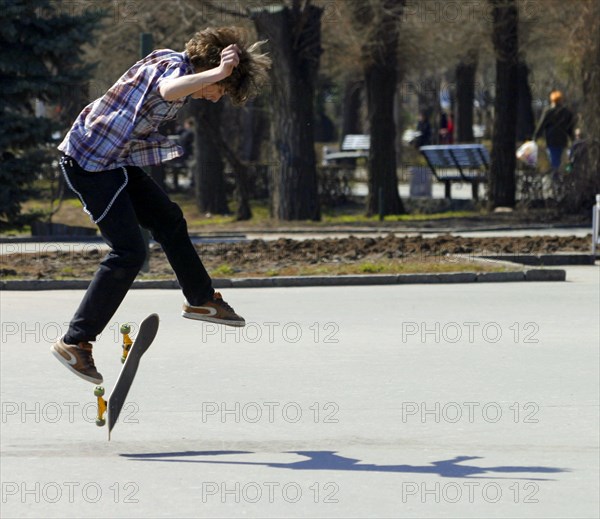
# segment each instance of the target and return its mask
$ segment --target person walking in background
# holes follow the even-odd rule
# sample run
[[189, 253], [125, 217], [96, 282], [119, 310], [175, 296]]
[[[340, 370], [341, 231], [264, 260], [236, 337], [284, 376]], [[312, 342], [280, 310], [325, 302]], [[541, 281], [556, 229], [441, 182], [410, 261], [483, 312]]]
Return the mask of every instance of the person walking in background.
[[552, 170], [556, 173], [560, 167], [564, 150], [567, 146], [569, 140], [573, 140], [573, 135], [575, 118], [570, 110], [564, 106], [563, 93], [556, 90], [550, 93], [550, 106], [543, 113], [537, 126], [532, 139], [535, 141], [543, 134], [546, 142], [547, 150]]
[[417, 149], [423, 146], [431, 144], [431, 126], [428, 119], [426, 112], [424, 110], [419, 112], [419, 120], [416, 129], [418, 136], [414, 139], [414, 144]]
[[443, 109], [440, 114], [439, 140], [440, 144], [453, 144], [453, 138], [454, 124], [453, 119], [450, 113], [446, 113]]

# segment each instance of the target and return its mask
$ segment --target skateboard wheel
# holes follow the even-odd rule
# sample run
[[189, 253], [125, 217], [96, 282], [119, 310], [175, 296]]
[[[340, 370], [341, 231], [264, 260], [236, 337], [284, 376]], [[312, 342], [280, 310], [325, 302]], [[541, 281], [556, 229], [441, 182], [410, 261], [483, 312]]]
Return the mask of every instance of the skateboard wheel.
[[104, 426], [106, 422], [106, 420], [104, 419], [98, 419], [97, 417], [96, 421], [96, 425], [100, 427]]
[[122, 324], [120, 328], [120, 333], [123, 334], [128, 334], [131, 332], [131, 328], [129, 324]]
[[94, 395], [98, 397], [103, 396], [105, 392], [104, 388], [101, 386], [96, 386], [94, 390]]

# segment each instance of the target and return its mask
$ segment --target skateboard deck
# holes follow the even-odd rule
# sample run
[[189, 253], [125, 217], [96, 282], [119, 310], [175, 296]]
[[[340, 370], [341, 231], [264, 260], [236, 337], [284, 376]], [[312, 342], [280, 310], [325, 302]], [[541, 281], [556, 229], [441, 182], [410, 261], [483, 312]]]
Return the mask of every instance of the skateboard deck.
[[99, 426], [104, 425], [104, 413], [107, 409], [108, 423], [108, 439], [110, 440], [111, 432], [117, 421], [137, 372], [141, 358], [153, 342], [158, 330], [159, 318], [157, 314], [152, 314], [143, 320], [133, 344], [129, 338], [129, 327], [125, 325], [120, 329], [124, 336], [123, 353], [124, 363], [118, 378], [109, 397], [108, 402], [103, 399], [104, 390], [103, 386], [96, 386], [94, 393], [98, 400], [98, 416], [96, 422]]

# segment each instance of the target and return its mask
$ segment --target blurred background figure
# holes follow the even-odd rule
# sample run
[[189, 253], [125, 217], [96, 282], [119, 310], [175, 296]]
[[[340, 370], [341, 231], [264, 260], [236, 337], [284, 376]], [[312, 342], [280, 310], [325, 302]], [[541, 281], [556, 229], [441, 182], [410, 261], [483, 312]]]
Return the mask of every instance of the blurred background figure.
[[416, 129], [417, 135], [413, 141], [414, 145], [417, 149], [423, 146], [431, 144], [431, 126], [428, 119], [426, 111], [420, 111], [418, 123]]
[[173, 187], [174, 191], [180, 191], [179, 178], [181, 176], [186, 177], [190, 176], [190, 186], [193, 186], [193, 173], [194, 145], [194, 124], [193, 119], [189, 118], [184, 121], [183, 126], [179, 128], [175, 136], [177, 142], [183, 149], [183, 155], [171, 161], [169, 167], [173, 177]]
[[573, 141], [574, 121], [574, 117], [571, 111], [564, 106], [564, 101], [562, 92], [555, 90], [550, 93], [550, 105], [543, 113], [538, 124], [533, 136], [534, 141], [538, 139], [543, 133], [545, 140], [551, 167], [554, 171], [558, 171], [560, 167], [564, 150], [567, 147], [569, 139]]
[[440, 114], [439, 137], [439, 144], [453, 144], [453, 136], [454, 126], [453, 119], [450, 112], [449, 114], [443, 108]]

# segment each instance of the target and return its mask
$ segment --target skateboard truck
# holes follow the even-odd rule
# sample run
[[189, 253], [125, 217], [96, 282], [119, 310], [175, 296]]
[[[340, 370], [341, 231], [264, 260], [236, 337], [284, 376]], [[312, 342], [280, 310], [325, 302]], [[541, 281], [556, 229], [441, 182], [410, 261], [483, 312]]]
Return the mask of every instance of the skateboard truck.
[[[105, 425], [106, 421], [104, 417], [107, 409], [107, 402], [103, 397], [105, 390], [103, 386], [96, 386], [94, 390], [94, 394], [97, 398], [97, 410], [96, 425], [100, 427]], [[128, 355], [130, 349], [133, 343], [129, 335], [131, 331], [131, 326], [128, 324], [123, 324], [120, 328], [120, 332], [123, 336], [122, 351], [121, 362], [124, 363]]]
[[121, 362], [124, 363], [126, 359], [133, 342], [129, 336], [130, 331], [131, 333], [131, 328], [129, 324], [124, 324], [120, 327], [120, 331], [123, 336], [123, 342], [122, 347], [123, 351], [121, 359]]
[[105, 425], [106, 421], [104, 417], [107, 408], [107, 404], [106, 400], [104, 400], [103, 396], [105, 392], [104, 387], [100, 386], [96, 386], [94, 390], [94, 394], [97, 398], [98, 409], [97, 414], [96, 421], [96, 425], [100, 427]]

